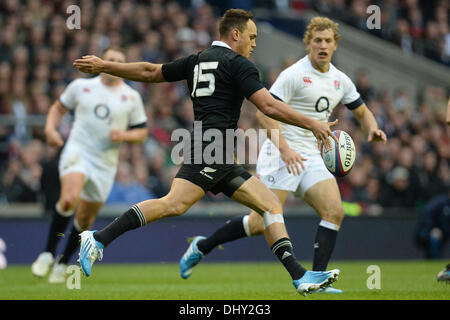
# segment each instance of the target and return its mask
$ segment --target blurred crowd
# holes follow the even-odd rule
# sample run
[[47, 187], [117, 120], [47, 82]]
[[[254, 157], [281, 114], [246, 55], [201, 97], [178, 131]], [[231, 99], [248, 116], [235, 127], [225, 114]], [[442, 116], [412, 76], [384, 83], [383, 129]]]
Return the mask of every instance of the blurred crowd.
[[[319, 12], [334, 18], [396, 44], [401, 47], [405, 55], [414, 53], [422, 55], [437, 62], [450, 66], [450, 40], [449, 17], [450, 5], [448, 0], [349, 0], [320, 0], [311, 2], [313, 8]], [[374, 11], [367, 12], [367, 8], [371, 5], [377, 5], [380, 9], [380, 29], [368, 29], [367, 22], [368, 17], [374, 13]]]
[[[29, 115], [41, 116], [44, 122], [49, 107], [59, 96], [69, 82], [76, 78], [85, 76], [72, 67], [73, 60], [85, 54], [101, 55], [102, 50], [108, 46], [126, 47], [127, 61], [147, 61], [163, 63], [207, 48], [217, 37], [216, 27], [219, 16], [206, 1], [123, 0], [114, 2], [87, 0], [76, 1], [18, 0], [5, 0], [0, 2], [0, 116], [14, 116], [14, 125], [0, 125], [0, 203], [25, 202], [43, 202], [49, 208], [58, 196], [57, 160], [60, 150], [45, 145], [42, 122], [32, 126], [24, 125]], [[450, 157], [450, 128], [444, 124], [448, 95], [445, 88], [426, 86], [418, 100], [412, 101], [404, 92], [372, 88], [369, 71], [363, 69], [358, 75], [351, 75], [364, 99], [389, 137], [388, 144], [368, 144], [348, 110], [343, 106], [338, 107], [334, 115], [340, 119], [339, 127], [352, 135], [358, 152], [356, 165], [348, 176], [339, 180], [343, 199], [350, 202], [357, 202], [365, 206], [376, 204], [386, 207], [394, 206], [413, 207], [420, 206], [434, 195], [448, 190], [450, 179], [449, 161]], [[121, 144], [120, 161], [115, 185], [107, 202], [132, 204], [147, 198], [165, 196], [178, 169], [171, 160], [171, 132], [179, 127], [191, 129], [193, 120], [192, 104], [184, 83], [149, 84], [129, 82], [142, 95], [148, 118], [148, 138], [144, 145]], [[75, 3], [81, 7], [81, 28], [72, 30], [66, 28], [66, 8]], [[255, 107], [246, 102], [243, 108], [239, 126], [244, 129], [256, 127]], [[261, 70], [265, 85], [269, 88], [279, 71]], [[72, 115], [68, 114], [61, 125], [61, 131], [66, 139], [70, 132]], [[205, 201], [227, 201], [227, 197], [207, 195]], [[414, 1], [400, 2], [407, 13]], [[321, 1], [322, 4], [337, 5], [342, 1]], [[285, 61], [283, 68], [293, 62]], [[383, 1], [388, 5], [393, 1]]]

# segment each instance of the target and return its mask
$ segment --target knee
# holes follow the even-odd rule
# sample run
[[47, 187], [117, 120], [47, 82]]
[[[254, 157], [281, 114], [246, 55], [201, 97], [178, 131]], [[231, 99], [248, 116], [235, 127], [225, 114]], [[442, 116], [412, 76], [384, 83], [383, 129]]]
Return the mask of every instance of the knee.
[[163, 200], [163, 205], [165, 209], [163, 211], [162, 217], [164, 217], [179, 216], [183, 214], [188, 210], [190, 206], [185, 202], [181, 200], [173, 201], [169, 199], [160, 199]]
[[344, 218], [345, 214], [344, 210], [342, 206], [336, 206], [335, 208], [329, 209], [321, 214], [320, 214], [322, 219], [328, 221], [337, 225], [341, 225], [342, 222]]
[[264, 221], [262, 217], [254, 212], [253, 213], [249, 215], [249, 217], [247, 221], [248, 225], [248, 229], [251, 236], [253, 236], [260, 235], [264, 233]]
[[60, 197], [59, 202], [60, 209], [65, 212], [68, 211], [70, 211], [74, 209], [78, 201], [78, 196], [73, 194], [65, 194]]

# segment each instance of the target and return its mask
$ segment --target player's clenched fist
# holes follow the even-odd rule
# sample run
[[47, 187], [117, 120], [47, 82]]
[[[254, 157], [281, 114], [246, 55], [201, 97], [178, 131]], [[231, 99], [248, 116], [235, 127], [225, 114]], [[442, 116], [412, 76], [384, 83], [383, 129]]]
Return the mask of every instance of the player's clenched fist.
[[97, 74], [102, 72], [104, 67], [104, 61], [100, 58], [96, 56], [92, 55], [87, 55], [85, 56], [84, 56], [80, 59], [76, 59], [73, 64], [77, 69], [81, 71], [86, 73]]

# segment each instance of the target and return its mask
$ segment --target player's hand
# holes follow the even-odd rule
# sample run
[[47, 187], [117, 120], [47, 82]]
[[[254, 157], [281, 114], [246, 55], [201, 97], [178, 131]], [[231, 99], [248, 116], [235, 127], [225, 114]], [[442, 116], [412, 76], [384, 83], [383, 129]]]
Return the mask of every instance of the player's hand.
[[282, 159], [286, 165], [286, 167], [289, 173], [295, 175], [300, 175], [301, 171], [299, 165], [301, 166], [302, 170], [305, 170], [303, 162], [304, 161], [308, 160], [307, 159], [303, 157], [292, 149], [288, 148], [287, 150], [280, 151], [280, 155]]
[[325, 147], [327, 151], [331, 149], [331, 141], [330, 143], [328, 136], [332, 137], [338, 144], [338, 140], [337, 138], [333, 133], [330, 128], [338, 123], [338, 122], [337, 118], [334, 122], [326, 122], [316, 121], [313, 126], [312, 131], [317, 140], [319, 146], [325, 145]]
[[383, 144], [386, 144], [387, 140], [387, 136], [386, 135], [382, 130], [378, 129], [377, 129], [369, 132], [368, 137], [368, 142], [383, 142]]
[[122, 142], [124, 139], [124, 131], [117, 129], [111, 129], [109, 134], [111, 141], [116, 142]]
[[92, 55], [87, 55], [85, 56], [84, 56], [80, 59], [76, 59], [73, 64], [77, 69], [81, 71], [86, 73], [97, 74], [102, 72], [104, 67], [104, 61], [100, 58], [96, 56]]
[[48, 145], [60, 148], [61, 147], [64, 145], [64, 141], [58, 131], [53, 129], [51, 130], [45, 130], [45, 134], [47, 143]]

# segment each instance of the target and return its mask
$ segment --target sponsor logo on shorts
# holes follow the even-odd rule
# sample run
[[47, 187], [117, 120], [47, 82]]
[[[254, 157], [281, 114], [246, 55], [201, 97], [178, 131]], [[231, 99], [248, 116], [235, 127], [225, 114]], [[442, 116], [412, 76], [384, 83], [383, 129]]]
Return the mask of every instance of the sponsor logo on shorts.
[[216, 171], [217, 170], [209, 167], [206, 167], [200, 171], [200, 175], [201, 174], [212, 180], [215, 178], [208, 174], [208, 173], [212, 173]]

